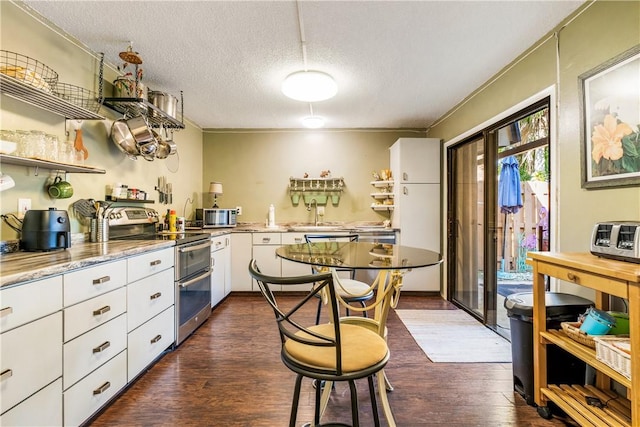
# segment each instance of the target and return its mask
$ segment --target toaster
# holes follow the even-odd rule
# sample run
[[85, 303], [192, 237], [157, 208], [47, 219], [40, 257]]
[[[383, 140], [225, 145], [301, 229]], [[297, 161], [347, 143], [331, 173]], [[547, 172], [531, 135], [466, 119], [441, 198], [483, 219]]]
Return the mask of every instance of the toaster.
[[591, 239], [590, 252], [597, 256], [636, 263], [640, 263], [640, 221], [613, 221], [597, 223], [594, 228]]

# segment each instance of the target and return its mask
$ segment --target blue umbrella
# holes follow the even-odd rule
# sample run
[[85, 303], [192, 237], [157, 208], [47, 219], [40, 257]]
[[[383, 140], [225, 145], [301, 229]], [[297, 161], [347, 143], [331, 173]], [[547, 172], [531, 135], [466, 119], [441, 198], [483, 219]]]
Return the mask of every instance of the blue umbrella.
[[506, 214], [511, 213], [517, 213], [520, 208], [522, 208], [522, 200], [520, 186], [520, 179], [519, 166], [517, 160], [512, 156], [508, 156], [502, 160], [502, 169], [499, 176], [498, 197], [498, 203], [501, 212]]
[[512, 213], [517, 213], [519, 209], [523, 207], [520, 186], [520, 179], [519, 166], [517, 160], [512, 156], [508, 156], [501, 161], [502, 167], [499, 177], [498, 190], [498, 204], [501, 213], [505, 213], [504, 221], [503, 256], [500, 270], [504, 271], [504, 253], [506, 248], [507, 220], [507, 214]]

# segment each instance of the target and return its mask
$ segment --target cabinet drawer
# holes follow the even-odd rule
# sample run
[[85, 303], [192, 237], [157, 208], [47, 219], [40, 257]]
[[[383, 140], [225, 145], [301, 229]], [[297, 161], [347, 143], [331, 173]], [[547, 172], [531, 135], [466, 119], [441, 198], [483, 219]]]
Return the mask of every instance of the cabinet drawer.
[[253, 233], [252, 237], [254, 245], [281, 245], [281, 233]]
[[62, 312], [57, 312], [46, 317], [4, 333], [0, 335], [0, 371], [3, 375], [0, 381], [0, 388], [2, 395], [0, 401], [0, 413], [4, 412], [62, 375]]
[[103, 364], [126, 348], [127, 342], [126, 319], [126, 315], [123, 314], [118, 317], [92, 330], [65, 344], [63, 348], [64, 362], [63, 376], [64, 382], [64, 388], [67, 389], [83, 377]]
[[126, 288], [123, 287], [83, 302], [64, 309], [64, 342], [67, 342], [82, 334], [115, 318], [126, 311], [127, 299]]
[[283, 245], [288, 244], [302, 244], [306, 243], [305, 237], [304, 237], [306, 233], [293, 232], [289, 232], [287, 233], [282, 233], [282, 243]]
[[174, 304], [175, 297], [174, 282], [174, 269], [172, 268], [127, 285], [127, 319], [128, 326], [127, 331], [131, 331], [170, 306]]
[[114, 262], [101, 264], [88, 268], [64, 274], [64, 305], [69, 306], [105, 293], [123, 286], [126, 284], [126, 260], [122, 260]]
[[627, 283], [622, 280], [617, 280], [613, 278], [605, 277], [587, 272], [560, 266], [539, 263], [538, 272], [544, 274], [599, 291], [623, 298], [628, 299], [628, 290]]
[[0, 416], [0, 425], [5, 426], [61, 426], [63, 422], [62, 410], [63, 406], [62, 401], [62, 379], [57, 379], [56, 381], [44, 388], [15, 407]]
[[45, 316], [62, 309], [62, 275], [53, 277], [8, 288], [0, 291], [0, 332], [4, 332], [16, 327]]
[[126, 350], [122, 352], [98, 369], [93, 372], [81, 381], [63, 393], [64, 415], [64, 426], [76, 426], [81, 424], [88, 418], [105, 404], [126, 385], [126, 362], [127, 364]]
[[214, 252], [225, 248], [229, 245], [228, 244], [229, 235], [225, 235], [223, 236], [212, 237], [211, 240], [212, 245], [211, 248], [211, 252]]
[[147, 253], [133, 257], [127, 259], [127, 275], [129, 283], [133, 282], [174, 266], [175, 251], [174, 247]]
[[128, 380], [131, 381], [148, 365], [175, 341], [175, 320], [174, 307], [172, 306], [163, 312], [138, 328], [128, 334]]

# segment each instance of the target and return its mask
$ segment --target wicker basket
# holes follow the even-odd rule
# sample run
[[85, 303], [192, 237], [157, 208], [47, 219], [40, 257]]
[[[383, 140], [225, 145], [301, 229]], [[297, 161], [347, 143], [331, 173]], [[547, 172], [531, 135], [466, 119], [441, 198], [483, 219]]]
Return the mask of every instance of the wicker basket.
[[580, 330], [581, 322], [561, 322], [561, 326], [564, 332], [572, 339], [578, 342], [591, 348], [596, 348], [594, 337], [587, 334], [583, 331]]
[[631, 365], [630, 342], [630, 338], [617, 336], [600, 336], [595, 337], [596, 349], [596, 358], [624, 376], [629, 379], [631, 379]]
[[5, 50], [0, 50], [0, 73], [20, 81], [20, 82], [44, 91], [50, 93], [55, 86], [58, 80], [58, 74], [52, 69], [41, 62], [27, 56], [17, 53]]

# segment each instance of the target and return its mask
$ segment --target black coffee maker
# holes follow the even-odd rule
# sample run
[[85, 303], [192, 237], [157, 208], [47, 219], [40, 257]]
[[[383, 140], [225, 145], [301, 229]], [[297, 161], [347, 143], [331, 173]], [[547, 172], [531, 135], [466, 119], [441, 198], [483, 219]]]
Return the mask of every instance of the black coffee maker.
[[58, 210], [54, 208], [50, 208], [47, 210], [30, 210], [26, 211], [22, 224], [22, 229], [20, 243], [20, 248], [26, 251], [49, 251], [59, 249], [65, 249], [71, 247], [71, 239], [70, 226], [68, 212], [64, 210]]

